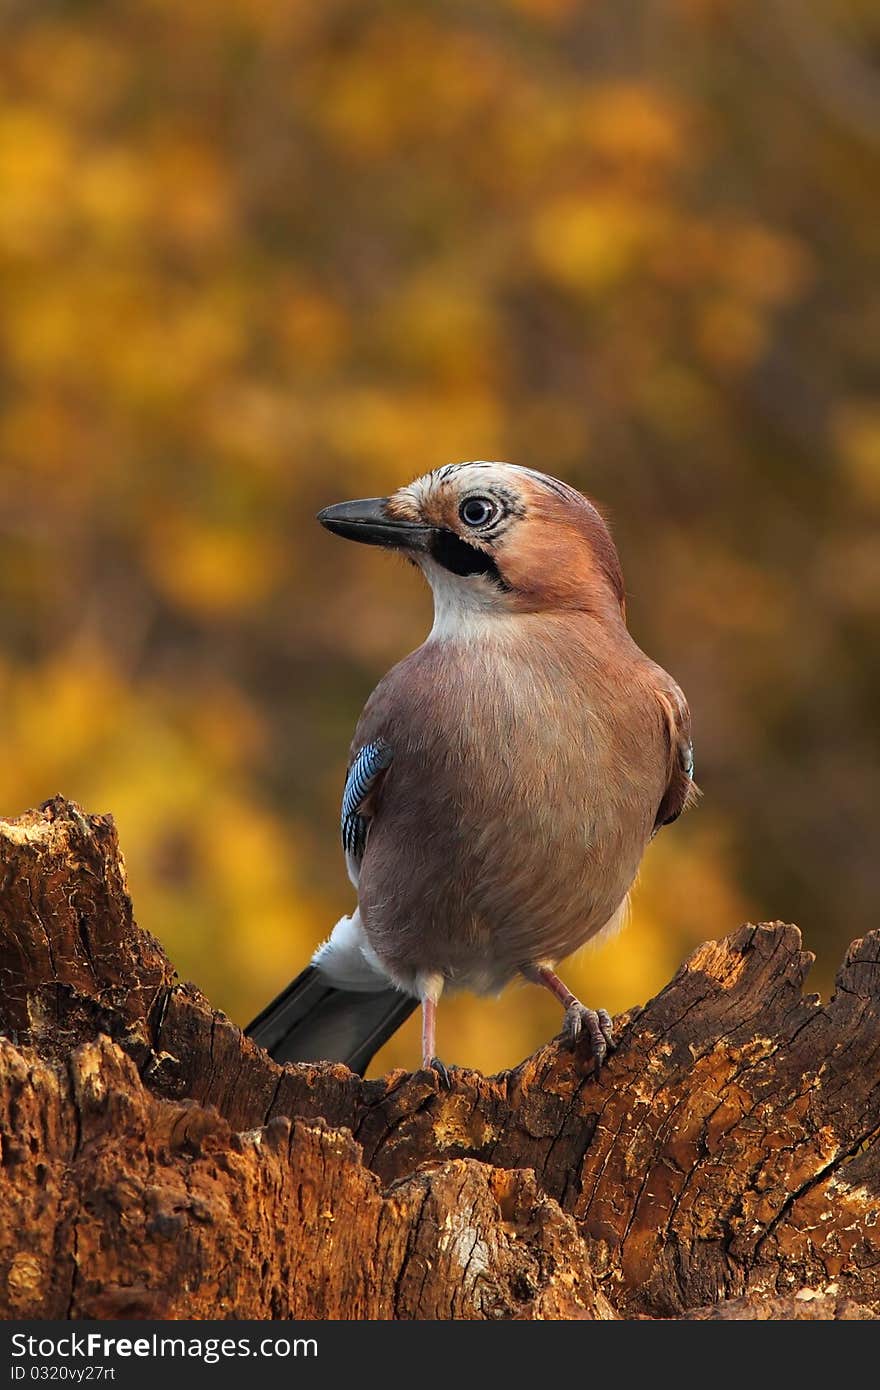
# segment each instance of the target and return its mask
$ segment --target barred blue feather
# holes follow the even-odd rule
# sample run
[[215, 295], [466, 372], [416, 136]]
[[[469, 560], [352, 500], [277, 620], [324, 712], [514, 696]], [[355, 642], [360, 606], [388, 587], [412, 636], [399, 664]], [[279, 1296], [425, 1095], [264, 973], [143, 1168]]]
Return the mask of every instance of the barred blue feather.
[[392, 751], [388, 744], [380, 739], [366, 745], [358, 752], [349, 770], [342, 801], [341, 824], [342, 845], [345, 852], [358, 861], [363, 857], [369, 820], [360, 814], [361, 808], [373, 789], [380, 774], [388, 768], [392, 760]]

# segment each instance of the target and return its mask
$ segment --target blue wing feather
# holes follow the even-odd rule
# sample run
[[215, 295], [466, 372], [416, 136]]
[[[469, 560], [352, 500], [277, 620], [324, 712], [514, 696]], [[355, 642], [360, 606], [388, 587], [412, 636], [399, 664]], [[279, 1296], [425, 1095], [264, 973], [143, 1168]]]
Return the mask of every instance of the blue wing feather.
[[368, 818], [360, 814], [361, 808], [374, 788], [380, 774], [386, 770], [392, 761], [392, 749], [382, 740], [376, 740], [361, 748], [350, 766], [342, 799], [341, 824], [342, 845], [346, 854], [359, 861], [363, 856], [369, 822]]

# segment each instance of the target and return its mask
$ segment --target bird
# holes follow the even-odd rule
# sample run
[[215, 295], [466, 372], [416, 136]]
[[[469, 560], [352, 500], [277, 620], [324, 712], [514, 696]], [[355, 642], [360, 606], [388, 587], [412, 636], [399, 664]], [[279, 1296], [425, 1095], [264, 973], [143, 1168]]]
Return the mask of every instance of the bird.
[[306, 968], [245, 1030], [278, 1061], [341, 1061], [363, 1074], [374, 1053], [420, 1004], [422, 1013], [422, 1067], [449, 1086], [450, 1070], [436, 1055], [437, 1004], [446, 990], [494, 995], [518, 977], [548, 989], [563, 1008], [563, 1044], [586, 1053], [597, 1075], [614, 1043], [611, 1016], [581, 1003], [556, 972], [560, 963], [581, 947], [620, 929], [645, 848], [697, 798], [689, 705], [675, 680], [643, 652], [627, 630], [624, 576], [609, 526], [595, 503], [569, 484], [523, 465], [478, 460], [437, 467], [388, 496], [328, 505], [316, 519], [337, 537], [398, 552], [420, 569], [433, 591], [434, 623], [425, 641], [384, 676], [367, 702], [354, 733], [342, 801], [340, 838], [357, 905], [337, 922]]

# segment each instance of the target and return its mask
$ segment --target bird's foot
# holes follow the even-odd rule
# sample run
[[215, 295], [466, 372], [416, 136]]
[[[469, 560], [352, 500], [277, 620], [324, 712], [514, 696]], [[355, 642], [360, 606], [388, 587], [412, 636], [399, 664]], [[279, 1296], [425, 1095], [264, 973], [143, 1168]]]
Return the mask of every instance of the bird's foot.
[[594, 1073], [598, 1078], [602, 1066], [609, 1052], [614, 1050], [615, 1045], [611, 1017], [605, 1009], [591, 1010], [575, 999], [566, 1009], [563, 1030], [563, 1038], [566, 1046], [575, 1051], [584, 1039], [589, 1044], [590, 1054], [594, 1062]]
[[432, 1073], [437, 1077], [438, 1085], [441, 1089], [452, 1090], [452, 1078], [450, 1068], [445, 1064], [438, 1057], [434, 1056], [424, 1064], [424, 1070]]

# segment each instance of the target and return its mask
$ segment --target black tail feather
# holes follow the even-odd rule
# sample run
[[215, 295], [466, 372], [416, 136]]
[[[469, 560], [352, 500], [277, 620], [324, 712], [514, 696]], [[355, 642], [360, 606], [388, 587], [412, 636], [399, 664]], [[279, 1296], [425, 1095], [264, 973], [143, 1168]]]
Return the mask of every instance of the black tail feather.
[[345, 1062], [353, 1071], [363, 1074], [373, 1056], [417, 1007], [418, 1000], [393, 988], [371, 993], [341, 990], [329, 985], [314, 966], [309, 966], [249, 1024], [245, 1032], [279, 1063], [324, 1060]]

